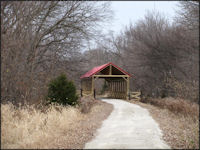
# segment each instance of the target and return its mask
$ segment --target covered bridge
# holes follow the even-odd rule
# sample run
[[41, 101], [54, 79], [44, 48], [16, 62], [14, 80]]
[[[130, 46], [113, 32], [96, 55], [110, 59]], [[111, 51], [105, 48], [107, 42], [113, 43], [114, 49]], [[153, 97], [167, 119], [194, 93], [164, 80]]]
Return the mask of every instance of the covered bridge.
[[129, 84], [131, 75], [119, 67], [110, 62], [110, 63], [105, 64], [100, 66], [95, 67], [80, 77], [81, 79], [81, 95], [95, 95], [95, 90], [94, 88], [95, 80], [99, 78], [104, 78], [107, 83], [108, 87], [108, 91], [109, 97], [114, 98], [128, 99], [129, 97]]

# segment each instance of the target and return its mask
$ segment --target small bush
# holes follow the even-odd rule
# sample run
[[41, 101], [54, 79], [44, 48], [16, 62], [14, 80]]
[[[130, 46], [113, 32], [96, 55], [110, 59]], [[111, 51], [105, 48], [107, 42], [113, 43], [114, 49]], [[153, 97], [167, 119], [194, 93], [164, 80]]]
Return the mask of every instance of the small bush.
[[176, 79], [172, 77], [168, 78], [167, 77], [167, 81], [166, 86], [170, 89], [175, 92], [175, 95], [176, 97], [186, 99], [186, 100], [189, 99], [194, 102], [199, 103], [199, 82], [197, 81], [188, 82], [184, 81], [179, 81]]
[[65, 74], [61, 74], [61, 75], [51, 81], [50, 82], [48, 86], [48, 93], [47, 97], [48, 103], [56, 103], [64, 105], [75, 105], [77, 102], [78, 96], [76, 94], [76, 88], [72, 81], [68, 81], [66, 76]]

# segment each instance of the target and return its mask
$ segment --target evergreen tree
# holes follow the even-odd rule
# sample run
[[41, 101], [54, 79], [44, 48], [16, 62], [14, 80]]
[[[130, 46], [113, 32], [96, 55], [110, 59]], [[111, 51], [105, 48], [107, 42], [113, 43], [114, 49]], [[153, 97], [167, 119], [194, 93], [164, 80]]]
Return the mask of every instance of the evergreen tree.
[[48, 92], [47, 99], [49, 103], [56, 103], [64, 105], [75, 105], [77, 102], [78, 96], [76, 94], [76, 88], [73, 82], [72, 81], [68, 81], [66, 76], [65, 74], [61, 74], [61, 75], [51, 81], [50, 82], [48, 86]]

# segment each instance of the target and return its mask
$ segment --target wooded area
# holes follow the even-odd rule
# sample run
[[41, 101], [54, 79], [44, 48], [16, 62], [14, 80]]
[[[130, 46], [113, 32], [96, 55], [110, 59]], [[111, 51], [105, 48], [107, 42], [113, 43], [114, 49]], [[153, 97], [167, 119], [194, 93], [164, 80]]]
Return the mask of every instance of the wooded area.
[[[111, 2], [79, 1], [50, 1], [46, 2], [42, 1], [23, 1], [17, 2], [5, 1], [1, 3], [1, 98], [2, 102], [10, 101], [14, 103], [24, 102], [33, 103], [39, 103], [43, 101], [44, 97], [47, 93], [47, 86], [49, 81], [61, 73], [66, 73], [68, 78], [73, 80], [78, 90], [80, 87], [80, 76], [95, 66], [111, 62], [121, 67], [133, 76], [130, 80], [130, 87], [131, 91], [142, 91], [144, 95], [151, 97], [165, 97], [170, 96], [175, 97], [179, 97], [199, 103], [199, 6], [199, 2], [195, 1], [187, 1], [179, 2], [180, 9], [177, 14], [172, 23], [164, 16], [156, 12], [147, 12], [145, 18], [140, 20], [135, 24], [128, 24], [118, 36], [111, 33], [107, 35], [101, 33], [100, 27], [112, 20], [113, 13], [110, 7]], [[90, 48], [90, 44], [96, 42], [96, 48]]]

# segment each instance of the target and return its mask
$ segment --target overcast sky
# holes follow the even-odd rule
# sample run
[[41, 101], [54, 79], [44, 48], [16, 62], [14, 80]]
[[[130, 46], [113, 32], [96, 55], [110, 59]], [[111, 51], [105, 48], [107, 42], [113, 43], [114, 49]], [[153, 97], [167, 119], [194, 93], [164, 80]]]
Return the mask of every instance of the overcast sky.
[[176, 1], [112, 1], [111, 4], [111, 8], [113, 9], [114, 13], [114, 18], [111, 24], [109, 25], [104, 28], [104, 32], [108, 32], [109, 30], [113, 30], [115, 34], [116, 33], [119, 33], [120, 30], [123, 29], [124, 26], [129, 24], [131, 22], [134, 24], [138, 20], [142, 19], [147, 11], [148, 10], [152, 11], [153, 10], [159, 11], [160, 12], [165, 15], [168, 19], [172, 21], [173, 17], [175, 16], [175, 12], [178, 8], [177, 6], [178, 2]]

